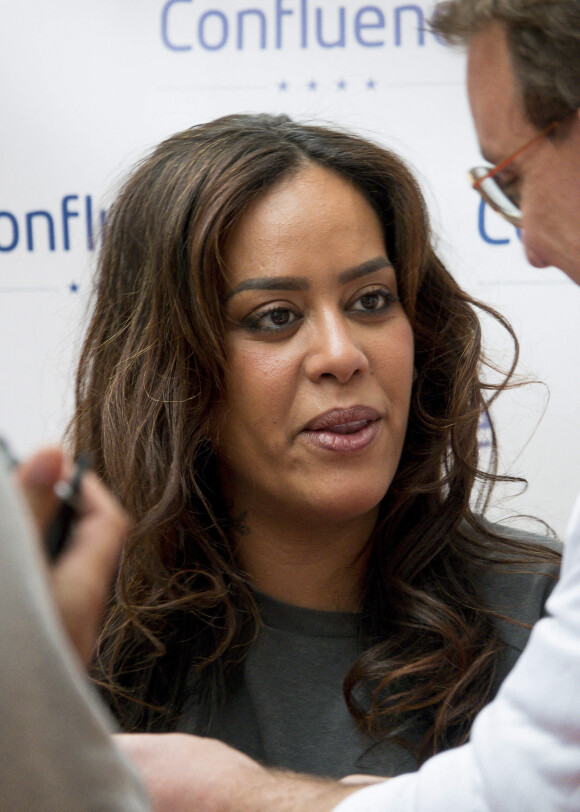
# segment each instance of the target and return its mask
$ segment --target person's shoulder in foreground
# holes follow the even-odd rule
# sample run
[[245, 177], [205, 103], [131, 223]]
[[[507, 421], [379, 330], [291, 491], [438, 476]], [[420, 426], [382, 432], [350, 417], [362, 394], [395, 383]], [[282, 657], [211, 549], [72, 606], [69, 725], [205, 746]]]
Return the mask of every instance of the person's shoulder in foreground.
[[[0, 744], [0, 811], [48, 812], [108, 810], [112, 812], [144, 812], [150, 808], [136, 773], [111, 740], [111, 721], [87, 680], [57, 618], [45, 579], [44, 566], [23, 501], [10, 480], [2, 460], [0, 460], [0, 725], [2, 732]], [[92, 529], [99, 529], [99, 516], [92, 514]], [[74, 565], [74, 555], [68, 555], [68, 563]]]
[[[563, 545], [546, 526], [544, 533], [520, 530], [517, 525], [493, 524], [483, 521], [483, 528], [506, 539], [514, 545], [509, 552], [503, 549], [499, 559], [495, 556], [493, 542], [490, 548], [490, 559], [496, 565], [490, 566], [483, 560], [480, 566], [472, 566], [472, 575], [476, 589], [482, 593], [485, 605], [491, 610], [506, 648], [500, 668], [505, 675], [509, 672], [527, 643], [531, 629], [538, 620], [545, 615], [546, 603], [556, 584], [559, 577]], [[537, 551], [534, 558], [528, 558], [530, 549]], [[504, 677], [496, 680], [497, 688]]]

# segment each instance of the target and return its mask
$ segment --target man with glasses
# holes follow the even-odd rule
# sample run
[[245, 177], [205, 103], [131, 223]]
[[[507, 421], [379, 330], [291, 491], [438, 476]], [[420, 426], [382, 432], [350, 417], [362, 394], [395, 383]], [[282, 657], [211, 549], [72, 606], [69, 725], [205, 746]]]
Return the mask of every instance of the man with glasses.
[[[580, 0], [449, 0], [437, 3], [431, 27], [449, 43], [468, 47], [467, 86], [470, 106], [482, 154], [491, 165], [470, 170], [473, 188], [503, 217], [520, 229], [527, 260], [536, 267], [557, 266], [580, 285]], [[387, 810], [422, 812], [520, 812], [580, 810], [580, 496], [569, 524], [561, 579], [547, 605], [549, 616], [538, 623], [523, 654], [501, 688], [496, 699], [479, 714], [469, 744], [430, 759], [419, 772], [357, 793], [336, 808], [336, 812]]]
[[[561, 579], [548, 602], [548, 616], [536, 624], [527, 647], [493, 701], [477, 717], [469, 743], [431, 758], [419, 771], [361, 789], [265, 769], [222, 744], [192, 737], [173, 737], [174, 771], [159, 780], [159, 751], [149, 737], [123, 737], [128, 752], [157, 779], [150, 787], [162, 810], [177, 812], [200, 807], [209, 812], [243, 812], [307, 810], [329, 812], [544, 812], [580, 810], [580, 497], [570, 522]], [[528, 261], [537, 267], [558, 266], [580, 285], [580, 0], [448, 0], [437, 5], [432, 27], [450, 43], [468, 47], [468, 94], [482, 153], [492, 166], [474, 168], [470, 173], [472, 184], [488, 204], [520, 229]], [[180, 786], [179, 775], [188, 777]]]
[[433, 28], [449, 42], [468, 46], [467, 88], [474, 122], [483, 156], [495, 166], [470, 171], [473, 184], [487, 202], [508, 220], [521, 228], [524, 247], [529, 261], [537, 267], [556, 266], [580, 283], [580, 81], [580, 3], [576, 0], [451, 0], [437, 4], [433, 20]]

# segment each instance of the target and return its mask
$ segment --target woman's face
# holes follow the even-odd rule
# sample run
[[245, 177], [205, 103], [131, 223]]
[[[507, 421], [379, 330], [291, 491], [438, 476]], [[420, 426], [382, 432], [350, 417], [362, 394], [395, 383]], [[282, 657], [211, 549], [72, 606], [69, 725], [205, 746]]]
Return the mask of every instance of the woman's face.
[[226, 395], [218, 416], [217, 449], [226, 496], [234, 500], [235, 510], [279, 516], [281, 522], [295, 519], [334, 521], [352, 520], [374, 511], [390, 486], [399, 461], [405, 436], [413, 375], [413, 332], [398, 297], [395, 271], [389, 262], [379, 218], [361, 193], [339, 175], [317, 165], [308, 165], [249, 206], [227, 244], [228, 291], [225, 306], [228, 317]]

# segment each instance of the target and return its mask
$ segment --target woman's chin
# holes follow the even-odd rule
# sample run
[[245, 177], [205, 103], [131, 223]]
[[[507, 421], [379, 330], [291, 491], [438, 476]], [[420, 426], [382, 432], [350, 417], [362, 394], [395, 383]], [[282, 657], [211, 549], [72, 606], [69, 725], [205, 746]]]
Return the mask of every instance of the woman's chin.
[[376, 493], [368, 489], [359, 493], [348, 490], [330, 494], [325, 498], [320, 498], [322, 494], [317, 494], [318, 498], [314, 502], [313, 498], [308, 500], [308, 507], [303, 504], [301, 511], [303, 518], [307, 518], [309, 508], [313, 519], [315, 515], [325, 523], [336, 524], [354, 521], [368, 517], [372, 514], [374, 520], [378, 511], [378, 507], [385, 494], [384, 490]]

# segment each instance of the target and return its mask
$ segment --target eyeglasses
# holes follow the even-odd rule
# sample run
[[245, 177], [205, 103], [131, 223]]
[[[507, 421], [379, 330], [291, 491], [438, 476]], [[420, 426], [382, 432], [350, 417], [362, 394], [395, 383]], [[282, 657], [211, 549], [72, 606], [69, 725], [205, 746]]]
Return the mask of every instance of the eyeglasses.
[[502, 170], [527, 149], [539, 141], [549, 132], [557, 126], [557, 122], [553, 122], [545, 128], [504, 160], [492, 167], [486, 166], [474, 168], [468, 171], [472, 186], [480, 194], [484, 201], [509, 222], [517, 227], [521, 226], [521, 211], [518, 204], [518, 192], [510, 190], [510, 182], [503, 181], [498, 175]]

